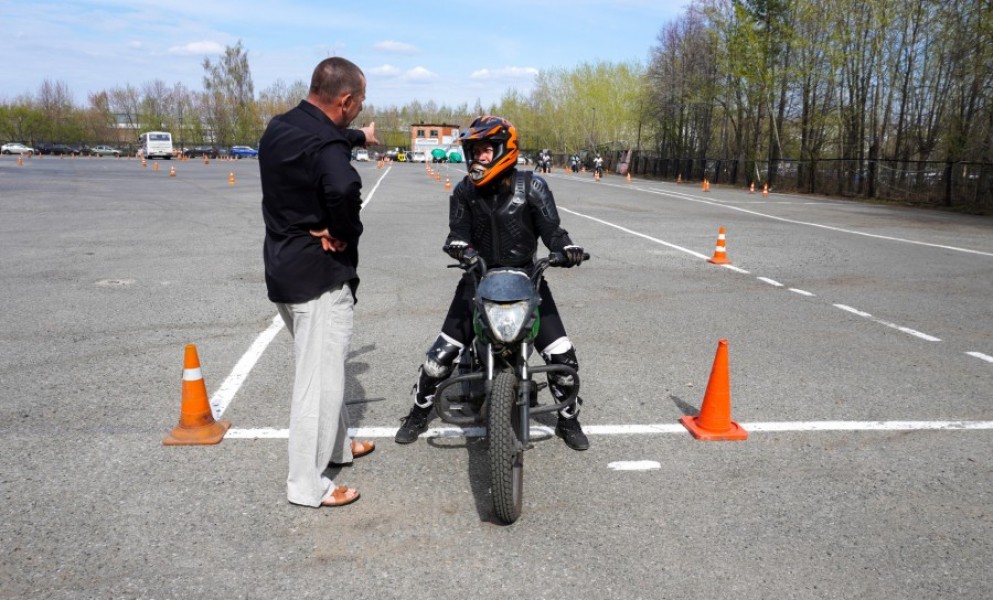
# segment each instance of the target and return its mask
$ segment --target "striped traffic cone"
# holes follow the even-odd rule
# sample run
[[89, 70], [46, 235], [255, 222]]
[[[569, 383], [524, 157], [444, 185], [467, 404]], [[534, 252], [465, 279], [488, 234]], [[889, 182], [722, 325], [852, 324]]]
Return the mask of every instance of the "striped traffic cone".
[[707, 261], [713, 264], [731, 264], [727, 257], [725, 245], [726, 240], [725, 237], [725, 231], [724, 227], [719, 227], [719, 233], [714, 255]]
[[220, 443], [231, 424], [227, 421], [215, 421], [210, 407], [195, 344], [187, 344], [185, 349], [181, 404], [181, 413], [179, 423], [163, 440], [163, 445], [208, 445]]

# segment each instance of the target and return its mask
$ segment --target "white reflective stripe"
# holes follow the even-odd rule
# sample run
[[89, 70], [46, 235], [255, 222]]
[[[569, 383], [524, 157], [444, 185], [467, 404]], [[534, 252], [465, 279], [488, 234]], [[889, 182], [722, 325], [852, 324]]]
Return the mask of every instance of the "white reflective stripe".
[[184, 381], [194, 381], [202, 379], [202, 372], [200, 368], [190, 368], [184, 369], [183, 378]]
[[454, 339], [447, 335], [443, 331], [439, 335], [449, 343], [461, 349], [465, 348], [464, 344]]
[[566, 335], [557, 339], [539, 352], [543, 355], [547, 355], [560, 354], [568, 351], [573, 347], [570, 340]]

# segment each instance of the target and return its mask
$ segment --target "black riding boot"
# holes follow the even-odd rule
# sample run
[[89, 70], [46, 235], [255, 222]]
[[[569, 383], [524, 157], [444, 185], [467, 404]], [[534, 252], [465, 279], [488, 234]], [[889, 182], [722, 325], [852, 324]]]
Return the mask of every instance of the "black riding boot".
[[395, 436], [395, 443], [406, 444], [414, 442], [420, 434], [427, 430], [427, 424], [432, 408], [434, 391], [443, 379], [432, 377], [426, 374], [422, 367], [419, 371], [419, 377], [414, 389], [415, 393], [415, 402], [408, 415], [401, 419], [402, 423]]
[[[589, 440], [582, 430], [578, 417], [583, 400], [579, 396], [565, 408], [559, 411], [558, 420], [555, 431], [556, 435], [562, 438], [569, 448], [580, 451], [589, 449]], [[549, 389], [557, 403], [571, 395], [575, 384], [573, 377], [553, 374], [548, 374]], [[548, 363], [568, 365], [578, 372], [579, 366], [574, 347], [563, 353], [547, 355], [546, 359]]]

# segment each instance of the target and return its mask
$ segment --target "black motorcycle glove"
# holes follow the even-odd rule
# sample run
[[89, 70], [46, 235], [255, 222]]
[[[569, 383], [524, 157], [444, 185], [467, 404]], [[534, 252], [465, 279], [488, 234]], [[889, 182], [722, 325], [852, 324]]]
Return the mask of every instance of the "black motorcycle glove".
[[562, 252], [566, 259], [565, 267], [569, 268], [580, 265], [583, 261], [584, 254], [584, 250], [582, 247], [574, 245], [570, 245], [563, 248]]
[[469, 247], [467, 242], [457, 240], [449, 243], [444, 250], [454, 259], [461, 262], [463, 260], [466, 249]]

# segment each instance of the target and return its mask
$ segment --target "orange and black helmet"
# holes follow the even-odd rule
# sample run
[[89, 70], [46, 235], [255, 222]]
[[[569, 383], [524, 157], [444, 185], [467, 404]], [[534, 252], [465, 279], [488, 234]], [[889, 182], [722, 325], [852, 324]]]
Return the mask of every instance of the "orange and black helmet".
[[[516, 165], [519, 152], [517, 130], [507, 119], [493, 116], [482, 116], [475, 119], [468, 128], [461, 134], [460, 139], [465, 155], [470, 181], [477, 187], [482, 187], [493, 181], [502, 173]], [[475, 160], [473, 146], [477, 143], [486, 141], [494, 147], [493, 159], [486, 164]]]

